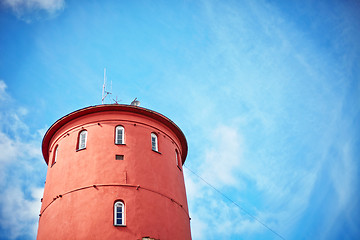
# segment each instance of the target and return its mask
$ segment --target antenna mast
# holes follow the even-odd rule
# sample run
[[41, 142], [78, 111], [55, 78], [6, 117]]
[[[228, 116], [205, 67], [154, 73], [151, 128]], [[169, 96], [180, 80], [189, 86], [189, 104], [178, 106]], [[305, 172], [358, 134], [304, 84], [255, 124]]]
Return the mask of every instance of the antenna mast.
[[[107, 96], [108, 95], [112, 93], [107, 91], [106, 90], [106, 68], [104, 68], [104, 80], [102, 92], [102, 104], [104, 104], [104, 101]], [[112, 80], [111, 82], [111, 89], [112, 87]]]
[[105, 83], [106, 85], [106, 68], [104, 68], [104, 81], [102, 91], [102, 105], [104, 101]]

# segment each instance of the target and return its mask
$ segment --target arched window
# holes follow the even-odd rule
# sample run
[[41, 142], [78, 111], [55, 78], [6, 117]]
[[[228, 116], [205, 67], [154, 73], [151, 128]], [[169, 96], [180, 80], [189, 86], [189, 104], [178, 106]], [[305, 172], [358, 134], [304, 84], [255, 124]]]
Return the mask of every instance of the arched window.
[[176, 164], [179, 168], [180, 167], [179, 160], [179, 154], [177, 150], [175, 150], [175, 154]]
[[117, 126], [115, 129], [115, 144], [125, 144], [124, 137], [125, 133], [124, 131], [124, 127], [120, 126]]
[[79, 134], [78, 143], [78, 150], [85, 149], [86, 147], [87, 136], [87, 132], [86, 130], [82, 130]]
[[125, 210], [124, 203], [121, 201], [116, 201], [114, 205], [114, 226], [125, 226], [125, 218], [124, 220], [125, 214]]
[[151, 133], [151, 140], [152, 150], [154, 151], [158, 151], [158, 139], [156, 134], [155, 133]]
[[58, 151], [59, 148], [58, 145], [55, 147], [55, 152], [54, 150], [52, 165], [54, 165], [56, 163]]

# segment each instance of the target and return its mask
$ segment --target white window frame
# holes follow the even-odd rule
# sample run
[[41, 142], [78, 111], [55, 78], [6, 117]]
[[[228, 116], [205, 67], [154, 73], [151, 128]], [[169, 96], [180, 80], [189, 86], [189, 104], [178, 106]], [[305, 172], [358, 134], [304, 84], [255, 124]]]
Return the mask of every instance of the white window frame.
[[87, 138], [87, 130], [82, 130], [79, 134], [78, 146], [78, 150], [81, 150], [86, 148]]
[[60, 146], [56, 145], [53, 157], [53, 160], [52, 165], [54, 165], [56, 163], [57, 159], [58, 151], [59, 147]]
[[[151, 133], [151, 144], [152, 150], [158, 152], [158, 137], [155, 133]], [[156, 144], [153, 144], [154, 143]]]
[[[125, 226], [125, 206], [123, 202], [121, 201], [116, 201], [114, 205], [114, 226]], [[117, 211], [119, 206], [120, 206], [122, 211], [121, 214], [121, 223], [118, 222], [117, 219], [118, 221], [117, 215], [118, 211]]]
[[[125, 144], [125, 130], [123, 126], [119, 125], [120, 126], [116, 126], [115, 131], [115, 144]], [[119, 139], [118, 134], [119, 136], [118, 132], [120, 131], [122, 132], [121, 139]]]

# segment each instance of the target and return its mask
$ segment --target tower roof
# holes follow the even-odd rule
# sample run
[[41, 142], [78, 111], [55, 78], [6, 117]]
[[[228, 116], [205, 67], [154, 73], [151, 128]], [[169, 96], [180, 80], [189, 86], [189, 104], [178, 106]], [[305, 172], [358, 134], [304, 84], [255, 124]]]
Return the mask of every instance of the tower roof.
[[170, 119], [159, 113], [142, 107], [132, 105], [116, 104], [105, 104], [101, 105], [92, 106], [88, 107], [77, 110], [66, 115], [55, 122], [46, 132], [42, 142], [42, 152], [46, 163], [48, 164], [49, 160], [49, 146], [52, 136], [63, 126], [69, 122], [75, 119], [89, 114], [101, 112], [110, 111], [126, 112], [135, 113], [149, 117], [167, 126], [170, 130], [174, 132], [179, 139], [181, 143], [182, 156], [182, 163], [184, 163], [187, 155], [188, 149], [187, 142], [185, 136], [179, 127], [172, 121]]

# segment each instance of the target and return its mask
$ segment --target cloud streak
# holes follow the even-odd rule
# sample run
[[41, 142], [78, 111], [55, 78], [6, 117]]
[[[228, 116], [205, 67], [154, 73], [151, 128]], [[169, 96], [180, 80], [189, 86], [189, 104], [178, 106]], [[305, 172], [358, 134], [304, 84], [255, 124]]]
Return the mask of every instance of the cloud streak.
[[36, 18], [40, 17], [38, 16], [39, 12], [44, 12], [49, 16], [53, 16], [60, 11], [64, 9], [65, 5], [65, 1], [63, 0], [1, 0], [1, 3], [5, 6], [10, 8], [18, 18], [30, 23], [33, 18], [35, 13], [37, 14]]
[[[9, 100], [10, 96], [0, 99], [0, 106], [7, 111], [0, 111], [0, 121], [1, 119], [0, 129], [0, 193], [0, 228], [5, 230], [0, 232], [5, 235], [0, 235], [0, 239], [17, 239], [18, 237], [35, 238], [37, 230], [38, 216], [40, 210], [41, 204], [40, 200], [43, 192], [43, 181], [46, 168], [43, 162], [39, 144], [42, 136], [36, 132], [32, 134], [27, 125], [21, 119], [28, 111], [23, 108], [16, 109], [15, 105]], [[8, 95], [5, 90], [7, 84], [1, 80], [0, 85], [1, 95]]]
[[[347, 61], [343, 63], [327, 52], [319, 49], [319, 43], [313, 38], [308, 37], [311, 33], [304, 31], [278, 7], [269, 3], [259, 4], [252, 3], [229, 7], [218, 2], [204, 1], [206, 13], [215, 40], [207, 60], [208, 67], [213, 62], [222, 74], [218, 74], [222, 82], [217, 81], [216, 92], [207, 104], [212, 106], [203, 118], [198, 113], [196, 119], [204, 130], [201, 143], [194, 145], [197, 150], [201, 149], [201, 154], [186, 164], [205, 179], [286, 238], [308, 238], [315, 235], [322, 239], [327, 239], [337, 231], [335, 225], [340, 218], [345, 223], [356, 222], [345, 206], [359, 209], [357, 195], [358, 181], [358, 164], [355, 160], [356, 141], [351, 127], [359, 129], [350, 123], [359, 117], [359, 107], [348, 111], [343, 111], [359, 99], [349, 91], [351, 85], [346, 80], [350, 71], [341, 71], [351, 65]], [[269, 238], [269, 234], [252, 219], [240, 212], [226, 211], [230, 203], [218, 196], [191, 173], [187, 173], [186, 178], [194, 236], [203, 239], [219, 236], [224, 236], [214, 218], [220, 219], [227, 230], [240, 238], [256, 239]], [[237, 231], [240, 222], [247, 221], [252, 227]], [[317, 217], [327, 219], [328, 224], [322, 225], [315, 221]], [[331, 40], [327, 44], [331, 47], [337, 45], [341, 39]], [[199, 90], [197, 98], [209, 98], [206, 94], [202, 96]], [[205, 212], [209, 205], [212, 210], [210, 215]], [[228, 213], [226, 218], [222, 219], [222, 210]], [[305, 226], [300, 231], [296, 226]], [[352, 228], [351, 232], [355, 235], [357, 231]], [[340, 27], [342, 21], [335, 21]], [[223, 95], [230, 100], [224, 101]], [[324, 196], [329, 199], [324, 203]], [[210, 226], [204, 223], [214, 223]], [[243, 23], [249, 24], [246, 28]]]
[[35, 238], [37, 231], [38, 214], [39, 214], [41, 203], [39, 200], [42, 196], [43, 192], [43, 188], [32, 188], [28, 189], [31, 195], [29, 196], [25, 196], [23, 190], [20, 186], [13, 186], [10, 188], [8, 188], [1, 192], [2, 196], [4, 196], [0, 199], [1, 211], [1, 217], [0, 219], [1, 227], [7, 229], [8, 233], [7, 238], [11, 239], [15, 239], [21, 236], [28, 236], [32, 238]]

